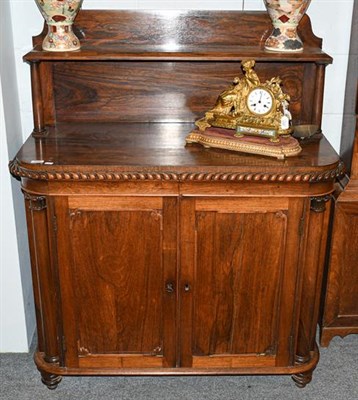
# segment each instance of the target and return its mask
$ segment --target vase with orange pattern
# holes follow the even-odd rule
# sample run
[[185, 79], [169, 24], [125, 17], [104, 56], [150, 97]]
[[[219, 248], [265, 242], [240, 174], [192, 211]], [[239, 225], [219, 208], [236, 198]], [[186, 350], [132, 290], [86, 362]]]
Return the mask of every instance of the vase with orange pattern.
[[71, 51], [80, 49], [80, 42], [76, 35], [73, 33], [72, 26], [75, 19], [81, 7], [83, 0], [35, 0], [36, 3], [48, 26], [48, 32], [43, 41], [42, 48], [47, 51]]
[[266, 41], [265, 45], [265, 49], [270, 51], [285, 52], [299, 52], [303, 50], [303, 43], [297, 33], [297, 28], [300, 21], [309, 6], [311, 0], [263, 0], [272, 22], [274, 28], [272, 33]]

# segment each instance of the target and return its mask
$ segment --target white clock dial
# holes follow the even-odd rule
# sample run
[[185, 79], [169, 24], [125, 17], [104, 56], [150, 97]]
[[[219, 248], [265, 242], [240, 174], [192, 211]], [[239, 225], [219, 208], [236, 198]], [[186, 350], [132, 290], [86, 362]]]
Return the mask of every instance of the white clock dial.
[[273, 104], [273, 100], [272, 96], [268, 90], [261, 88], [256, 88], [251, 91], [248, 96], [247, 100], [247, 104], [249, 111], [255, 114], [260, 115], [264, 115], [270, 112], [272, 108]]

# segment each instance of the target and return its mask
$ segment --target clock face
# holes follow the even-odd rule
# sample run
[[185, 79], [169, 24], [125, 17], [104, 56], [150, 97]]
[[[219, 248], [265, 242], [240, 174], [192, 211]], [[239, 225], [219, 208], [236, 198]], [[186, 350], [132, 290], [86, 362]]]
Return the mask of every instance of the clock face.
[[254, 88], [249, 94], [247, 100], [247, 104], [249, 111], [255, 114], [260, 115], [264, 115], [268, 113], [272, 110], [273, 104], [273, 98], [270, 92], [263, 88]]

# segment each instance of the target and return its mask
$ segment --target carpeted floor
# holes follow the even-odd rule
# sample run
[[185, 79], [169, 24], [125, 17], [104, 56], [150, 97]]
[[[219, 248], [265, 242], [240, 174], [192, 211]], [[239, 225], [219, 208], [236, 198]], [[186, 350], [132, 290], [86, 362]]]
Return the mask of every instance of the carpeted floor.
[[333, 339], [328, 349], [321, 349], [321, 358], [313, 377], [313, 381], [304, 389], [297, 388], [289, 376], [239, 376], [217, 377], [70, 377], [64, 378], [55, 391], [50, 391], [41, 383], [39, 374], [32, 360], [32, 354], [0, 354], [0, 370], [1, 374], [0, 399], [5, 400], [58, 400], [111, 400], [115, 399], [126, 400], [249, 400], [257, 399], [268, 400], [358, 400], [358, 335], [351, 335], [344, 339], [338, 338]]

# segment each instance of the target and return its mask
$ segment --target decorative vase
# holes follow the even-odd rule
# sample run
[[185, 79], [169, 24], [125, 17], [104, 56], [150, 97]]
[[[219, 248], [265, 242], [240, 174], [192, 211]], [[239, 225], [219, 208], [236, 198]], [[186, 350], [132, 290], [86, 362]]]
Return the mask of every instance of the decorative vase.
[[47, 23], [48, 27], [48, 33], [43, 41], [42, 48], [47, 51], [71, 51], [80, 49], [80, 41], [73, 32], [72, 27], [73, 23], [82, 4], [83, 0], [35, 0], [35, 1]]
[[265, 49], [272, 51], [283, 52], [298, 52], [303, 50], [303, 44], [297, 33], [297, 27], [300, 21], [310, 4], [311, 0], [264, 0], [265, 5], [274, 27], [272, 34], [266, 41], [265, 45]]

